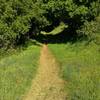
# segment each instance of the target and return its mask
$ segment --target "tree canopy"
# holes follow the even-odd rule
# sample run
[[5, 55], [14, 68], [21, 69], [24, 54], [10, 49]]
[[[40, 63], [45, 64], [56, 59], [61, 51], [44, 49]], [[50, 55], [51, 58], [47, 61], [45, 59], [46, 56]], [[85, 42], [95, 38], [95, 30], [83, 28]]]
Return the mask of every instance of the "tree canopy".
[[13, 46], [22, 41], [25, 41], [26, 38], [33, 34], [40, 34], [41, 32], [42, 31], [52, 33], [52, 31], [56, 28], [54, 27], [59, 27], [60, 23], [62, 22], [69, 27], [67, 28], [74, 33], [76, 30], [80, 29], [81, 26], [85, 24], [83, 23], [89, 22], [95, 19], [100, 13], [100, 1], [98, 0], [0, 0], [0, 47], [6, 47]]

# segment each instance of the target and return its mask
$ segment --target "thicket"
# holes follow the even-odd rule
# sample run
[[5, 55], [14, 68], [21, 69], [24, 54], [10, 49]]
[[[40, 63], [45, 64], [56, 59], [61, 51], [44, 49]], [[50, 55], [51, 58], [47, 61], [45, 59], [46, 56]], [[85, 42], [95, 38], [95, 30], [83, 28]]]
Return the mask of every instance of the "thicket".
[[[94, 34], [98, 31], [97, 33], [100, 34], [99, 28], [100, 24], [99, 22], [94, 20], [98, 15], [99, 17], [100, 9], [100, 4], [99, 0], [0, 0], [0, 48], [4, 47], [6, 48], [13, 47], [19, 44], [23, 43], [34, 34], [34, 35], [39, 34], [42, 32], [40, 31], [50, 32], [62, 22], [64, 22], [67, 26], [68, 24], [68, 30], [74, 34], [80, 35], [84, 34], [88, 36], [90, 38], [94, 38]], [[91, 25], [94, 27], [96, 27], [94, 31], [94, 28], [91, 29]], [[79, 31], [76, 33], [77, 29]], [[71, 33], [70, 38], [72, 35]]]

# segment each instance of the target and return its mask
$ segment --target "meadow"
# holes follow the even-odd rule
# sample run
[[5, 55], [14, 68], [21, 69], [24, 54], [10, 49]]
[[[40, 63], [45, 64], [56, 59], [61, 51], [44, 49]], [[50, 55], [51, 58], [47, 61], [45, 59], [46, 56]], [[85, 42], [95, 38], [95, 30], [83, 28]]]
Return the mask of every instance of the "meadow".
[[[65, 90], [67, 94], [68, 97], [66, 98], [69, 100], [100, 100], [100, 94], [99, 96], [100, 90], [100, 46], [95, 44], [91, 42], [88, 46], [86, 41], [83, 42], [79, 42], [73, 43], [73, 44], [69, 42], [64, 44], [48, 44], [48, 46], [51, 51], [59, 64], [60, 70], [60, 74], [61, 78], [65, 80], [66, 82], [65, 86]], [[7, 53], [6, 54], [5, 56], [0, 58], [0, 100], [22, 100], [23, 97], [27, 92], [31, 86], [32, 82], [32, 79], [34, 79], [37, 71], [40, 54], [40, 51], [41, 47], [33, 45], [34, 46], [30, 45], [24, 50], [17, 51], [11, 54]]]
[[38, 61], [40, 52], [38, 51], [40, 51], [40, 47], [36, 46], [29, 46], [25, 49], [27, 50], [20, 50], [20, 53], [19, 51], [13, 54], [10, 54], [4, 57], [3, 56], [1, 60], [0, 58], [0, 100], [22, 100], [23, 96], [30, 86], [31, 86], [31, 82], [32, 80], [35, 76], [37, 67], [38, 67]]
[[69, 43], [65, 44], [49, 44], [49, 47], [55, 56], [57, 60], [59, 63], [61, 71], [61, 77], [66, 81], [66, 85], [65, 87], [66, 91], [68, 94], [68, 100], [100, 100], [100, 46], [93, 43], [91, 43], [88, 45], [84, 42], [78, 42], [74, 44]]

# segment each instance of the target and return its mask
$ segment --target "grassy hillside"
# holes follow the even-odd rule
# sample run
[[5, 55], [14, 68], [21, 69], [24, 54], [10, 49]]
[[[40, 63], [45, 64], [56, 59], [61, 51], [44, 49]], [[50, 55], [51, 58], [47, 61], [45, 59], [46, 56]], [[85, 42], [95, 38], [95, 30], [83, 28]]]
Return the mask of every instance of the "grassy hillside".
[[50, 44], [49, 47], [52, 51], [57, 59], [60, 63], [61, 67], [62, 77], [67, 81], [66, 88], [65, 86], [67, 93], [68, 91], [68, 100], [100, 100], [100, 67], [100, 46], [92, 43], [90, 45], [86, 45], [83, 43], [69, 44], [70, 43], [66, 44]]
[[36, 46], [29, 46], [28, 48], [20, 53], [13, 54], [12, 56], [6, 57], [0, 60], [0, 100], [21, 100], [22, 97], [25, 92], [29, 87], [31, 83], [31, 81], [35, 75], [37, 67], [39, 55], [40, 48]]

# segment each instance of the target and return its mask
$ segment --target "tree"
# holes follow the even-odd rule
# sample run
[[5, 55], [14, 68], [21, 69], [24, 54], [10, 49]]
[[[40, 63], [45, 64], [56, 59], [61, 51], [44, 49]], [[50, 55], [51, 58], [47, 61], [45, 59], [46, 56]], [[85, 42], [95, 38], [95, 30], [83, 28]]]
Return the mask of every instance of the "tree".
[[25, 38], [26, 38], [35, 33], [36, 35], [36, 33], [40, 34], [42, 30], [43, 31], [51, 33], [56, 26], [57, 28], [62, 21], [65, 25], [68, 25], [68, 30], [74, 34], [76, 34], [76, 30], [79, 30], [82, 25], [84, 25], [85, 22], [88, 21], [94, 20], [96, 16], [98, 16], [100, 12], [100, 6], [99, 8], [100, 3], [99, 0], [59, 0], [13, 0], [0, 0], [0, 47], [7, 46], [5, 47], [14, 46], [19, 43], [20, 43], [20, 40], [24, 42], [26, 40]]

